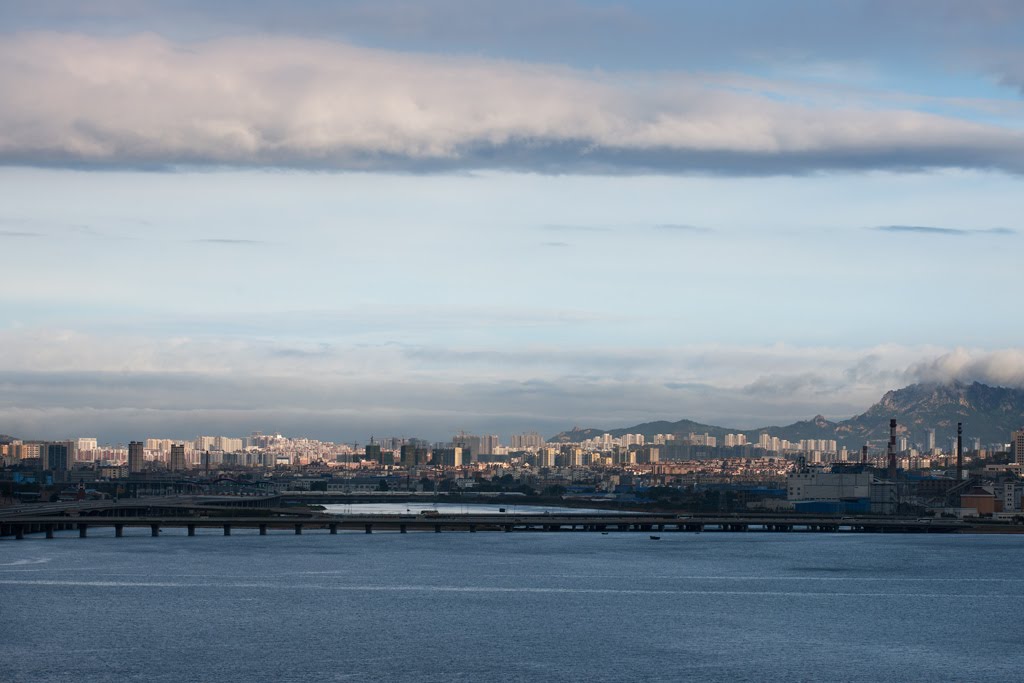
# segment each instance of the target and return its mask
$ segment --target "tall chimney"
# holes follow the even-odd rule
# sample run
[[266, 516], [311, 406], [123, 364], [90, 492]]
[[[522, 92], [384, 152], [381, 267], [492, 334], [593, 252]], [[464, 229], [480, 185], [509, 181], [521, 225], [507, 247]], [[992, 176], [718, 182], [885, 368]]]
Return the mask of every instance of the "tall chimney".
[[868, 458], [868, 445], [866, 444], [862, 446], [862, 451], [861, 456], [862, 454], [861, 463], [863, 464], [867, 464]]
[[959, 484], [963, 479], [963, 461], [962, 438], [962, 423], [958, 421], [957, 430], [957, 439], [956, 443], [957, 461], [956, 477]]
[[888, 475], [890, 479], [895, 480], [897, 475], [896, 448], [896, 433], [897, 423], [896, 419], [890, 419], [890, 436], [888, 444]]

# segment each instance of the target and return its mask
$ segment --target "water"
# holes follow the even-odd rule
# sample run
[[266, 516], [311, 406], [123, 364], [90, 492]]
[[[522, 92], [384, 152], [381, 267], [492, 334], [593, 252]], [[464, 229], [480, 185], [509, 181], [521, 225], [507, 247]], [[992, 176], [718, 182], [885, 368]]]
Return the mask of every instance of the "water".
[[665, 533], [658, 542], [641, 533], [374, 533], [272, 533], [264, 538], [240, 528], [227, 538], [210, 529], [190, 538], [172, 528], [156, 539], [146, 530], [126, 529], [124, 539], [98, 527], [86, 541], [60, 532], [57, 539], [0, 540], [0, 679], [7, 681], [680, 681], [840, 680], [849, 681], [1019, 680], [1023, 675], [1018, 623], [1024, 605], [1023, 536]]

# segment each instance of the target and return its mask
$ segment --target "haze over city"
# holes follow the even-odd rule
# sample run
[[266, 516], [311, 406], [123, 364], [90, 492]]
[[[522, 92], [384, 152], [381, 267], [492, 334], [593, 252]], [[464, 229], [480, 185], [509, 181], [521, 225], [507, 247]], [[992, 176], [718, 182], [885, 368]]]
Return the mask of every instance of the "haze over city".
[[97, 434], [103, 441], [276, 431], [339, 441], [373, 433], [443, 439], [460, 430], [506, 435], [535, 430], [550, 435], [576, 425], [609, 428], [682, 417], [738, 428], [787, 423], [819, 414], [839, 420], [865, 410], [887, 390], [915, 382], [956, 380], [1024, 387], [1023, 318], [1017, 314], [1024, 144], [1024, 7], [1014, 2], [687, 3], [445, 2], [442, 9], [387, 2], [306, 3], [301, 13], [274, 2], [5, 3], [0, 9], [0, 406], [0, 431], [47, 440]]

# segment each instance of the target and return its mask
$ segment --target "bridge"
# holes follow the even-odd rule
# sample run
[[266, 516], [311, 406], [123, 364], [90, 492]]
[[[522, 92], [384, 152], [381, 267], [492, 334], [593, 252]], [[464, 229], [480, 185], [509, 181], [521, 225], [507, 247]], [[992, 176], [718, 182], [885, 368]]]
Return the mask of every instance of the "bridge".
[[56, 531], [77, 530], [80, 538], [86, 538], [90, 529], [113, 528], [116, 536], [121, 537], [125, 528], [148, 528], [152, 536], [159, 536], [162, 530], [173, 528], [185, 530], [188, 536], [194, 536], [197, 529], [219, 529], [227, 537], [234, 529], [258, 529], [261, 535], [282, 530], [300, 534], [307, 530], [325, 530], [332, 534], [342, 531], [445, 532], [453, 531], [476, 532], [489, 531], [512, 532], [750, 532], [949, 533], [974, 531], [974, 526], [959, 520], [876, 518], [837, 518], [709, 516], [682, 516], [671, 514], [632, 514], [610, 513], [564, 514], [486, 514], [332, 515], [309, 511], [260, 511], [253, 514], [240, 514], [239, 510], [203, 506], [190, 508], [189, 513], [155, 514], [148, 510], [140, 514], [0, 515], [0, 535], [22, 539], [28, 534], [42, 534], [51, 539]]

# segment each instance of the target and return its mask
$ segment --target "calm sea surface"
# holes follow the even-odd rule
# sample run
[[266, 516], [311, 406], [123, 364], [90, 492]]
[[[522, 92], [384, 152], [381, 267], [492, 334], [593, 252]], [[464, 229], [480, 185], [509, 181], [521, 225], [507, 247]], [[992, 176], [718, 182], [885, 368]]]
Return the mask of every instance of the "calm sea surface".
[[172, 528], [154, 540], [147, 530], [126, 529], [124, 539], [97, 528], [83, 541], [73, 531], [53, 539], [0, 540], [0, 681], [680, 681], [1011, 681], [1024, 679], [1021, 626], [1024, 603], [1024, 536], [928, 536], [665, 532], [657, 542], [644, 533], [364, 533], [278, 532], [265, 537], [238, 528], [230, 538], [210, 529], [191, 538]]

